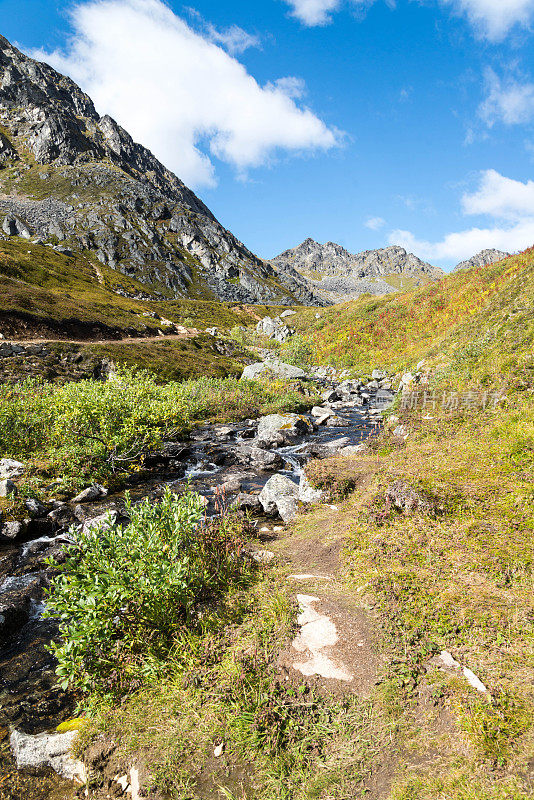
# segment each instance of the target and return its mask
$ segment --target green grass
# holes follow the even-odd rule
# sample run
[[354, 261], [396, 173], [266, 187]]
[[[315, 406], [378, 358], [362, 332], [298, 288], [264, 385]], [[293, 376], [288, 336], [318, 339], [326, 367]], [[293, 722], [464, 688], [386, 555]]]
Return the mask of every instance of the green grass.
[[[335, 534], [345, 540], [345, 560], [350, 582], [381, 619], [385, 645], [393, 657], [390, 663], [404, 694], [403, 731], [392, 749], [397, 750], [394, 787], [380, 796], [394, 800], [427, 798], [519, 800], [531, 795], [523, 782], [534, 754], [534, 638], [533, 630], [534, 500], [531, 477], [534, 461], [534, 404], [517, 398], [508, 409], [449, 418], [422, 419], [421, 412], [404, 416], [411, 433], [403, 446], [391, 445], [387, 435], [373, 447], [376, 453], [367, 458], [339, 458], [310, 471], [316, 483], [324, 482], [330, 474], [346, 481], [351, 477], [357, 488], [331, 522], [320, 509], [300, 519], [295, 534], [310, 535], [318, 524], [323, 540]], [[435, 512], [399, 512], [386, 501], [386, 487], [399, 479], [430, 500]], [[480, 678], [491, 694], [491, 702], [469, 686], [462, 676], [426, 667], [430, 656], [445, 649]]]
[[[132, 331], [140, 334], [149, 326], [153, 334], [163, 325], [159, 320], [141, 315], [145, 311], [154, 312], [177, 323], [202, 330], [214, 326], [226, 330], [237, 325], [249, 325], [267, 314], [275, 315], [286, 307], [273, 307], [223, 304], [212, 300], [172, 299], [154, 302], [130, 299], [115, 292], [118, 287], [132, 293], [147, 292], [147, 286], [99, 263], [90, 253], [65, 256], [44, 245], [39, 245], [14, 237], [6, 241], [0, 241], [0, 312], [23, 321], [26, 325], [19, 324], [21, 336], [28, 338], [34, 328], [49, 326], [61, 336], [61, 326], [70, 326], [69, 338], [76, 338], [76, 323], [83, 323], [77, 338], [98, 338], [91, 329], [91, 325], [100, 326], [104, 332], [126, 335]], [[97, 270], [101, 272], [104, 282], [98, 283]]]
[[487, 267], [458, 272], [408, 292], [376, 298], [364, 298], [320, 311], [320, 319], [315, 319], [315, 310], [303, 310], [291, 321], [312, 348], [315, 362], [353, 368], [361, 375], [376, 366], [397, 371], [413, 367], [425, 358], [427, 369], [432, 368], [441, 381], [465, 385], [497, 383], [510, 379], [531, 387], [534, 373], [533, 349], [534, 339], [534, 250], [527, 251]]

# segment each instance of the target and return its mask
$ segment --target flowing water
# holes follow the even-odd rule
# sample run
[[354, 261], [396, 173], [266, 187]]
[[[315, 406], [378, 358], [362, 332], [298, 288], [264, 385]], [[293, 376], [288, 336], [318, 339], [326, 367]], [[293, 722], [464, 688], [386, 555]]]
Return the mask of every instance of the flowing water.
[[[0, 615], [0, 687], [0, 800], [43, 800], [50, 798], [65, 800], [73, 796], [73, 785], [51, 774], [38, 777], [20, 775], [16, 770], [8, 746], [9, 729], [16, 728], [30, 734], [54, 730], [59, 723], [72, 715], [75, 698], [59, 689], [55, 683], [54, 662], [46, 647], [58, 631], [53, 620], [43, 620], [43, 592], [49, 571], [44, 558], [60, 558], [68, 538], [65, 530], [56, 535], [44, 535], [18, 546], [10, 545], [0, 547], [0, 602], [13, 606], [11, 615]], [[215, 513], [215, 501], [221, 486], [231, 480], [239, 482], [242, 493], [258, 493], [273, 474], [281, 472], [297, 482], [307, 461], [313, 457], [324, 457], [343, 446], [358, 445], [377, 432], [378, 424], [372, 399], [366, 408], [347, 405], [336, 410], [349, 424], [342, 427], [323, 427], [275, 451], [284, 461], [282, 469], [263, 471], [250, 468], [242, 450], [252, 443], [257, 432], [257, 420], [227, 425], [209, 425], [196, 429], [187, 442], [167, 443], [161, 453], [150, 456], [150, 476], [129, 488], [134, 501], [146, 498], [158, 500], [167, 484], [179, 494], [190, 488], [207, 497], [207, 514]], [[123, 493], [84, 506], [84, 514], [90, 519], [112, 510], [123, 520], [125, 511]], [[23, 610], [17, 612], [17, 602]]]

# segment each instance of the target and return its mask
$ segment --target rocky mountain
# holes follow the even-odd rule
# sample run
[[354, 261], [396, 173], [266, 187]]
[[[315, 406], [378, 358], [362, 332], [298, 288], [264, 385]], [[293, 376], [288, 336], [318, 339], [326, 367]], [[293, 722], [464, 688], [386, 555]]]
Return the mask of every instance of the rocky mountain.
[[109, 116], [99, 116], [90, 98], [70, 79], [21, 53], [0, 35], [0, 237], [19, 236], [41, 241], [62, 250], [90, 253], [101, 262], [146, 284], [148, 296], [213, 298], [226, 301], [323, 304], [305, 279], [290, 266], [274, 266], [258, 258], [223, 227], [197, 196]]
[[396, 287], [384, 280], [385, 277], [394, 276], [411, 279], [411, 285], [418, 281], [438, 278], [443, 276], [443, 271], [421, 260], [401, 247], [395, 246], [353, 254], [338, 244], [331, 242], [321, 244], [308, 237], [302, 244], [275, 257], [270, 263], [279, 269], [293, 268], [310, 280], [319, 292], [330, 299], [353, 297], [366, 293], [383, 294], [395, 291]]
[[510, 254], [505, 252], [494, 249], [485, 249], [467, 260], [460, 262], [454, 269], [454, 271], [458, 270], [467, 269], [474, 267], [483, 267], [497, 262], [510, 256]]

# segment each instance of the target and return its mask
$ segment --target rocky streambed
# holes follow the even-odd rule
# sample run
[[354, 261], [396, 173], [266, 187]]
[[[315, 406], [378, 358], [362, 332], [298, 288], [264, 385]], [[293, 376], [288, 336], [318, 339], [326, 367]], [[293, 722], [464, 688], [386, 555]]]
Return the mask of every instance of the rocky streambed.
[[[0, 748], [0, 799], [4, 786], [12, 787], [4, 797], [14, 800], [72, 796], [73, 784], [54, 776], [51, 767], [72, 778], [68, 755], [69, 736], [62, 745], [54, 733], [58, 724], [72, 716], [76, 698], [57, 687], [52, 656], [46, 646], [58, 632], [54, 621], [42, 617], [46, 589], [52, 573], [46, 561], [51, 557], [60, 561], [69, 542], [70, 525], [97, 525], [107, 514], [119, 521], [127, 521], [124, 494], [107, 496], [102, 487], [94, 486], [69, 503], [53, 501], [47, 505], [27, 500], [28, 518], [22, 523], [0, 523], [0, 725], [4, 740]], [[366, 440], [380, 430], [383, 409], [392, 402], [394, 395], [390, 380], [377, 370], [368, 381], [339, 380], [323, 371], [312, 376], [322, 394], [322, 403], [304, 415], [289, 414], [269, 416], [227, 425], [207, 425], [196, 429], [187, 441], [167, 442], [161, 450], [147, 457], [148, 476], [129, 487], [134, 502], [147, 497], [157, 502], [166, 485], [178, 493], [192, 489], [206, 498], [206, 514], [217, 514], [222, 502], [250, 512], [260, 528], [267, 517], [290, 522], [302, 503], [318, 502], [321, 495], [308, 484], [304, 467], [311, 458], [325, 458], [336, 453], [357, 454]], [[39, 777], [22, 776], [17, 766], [39, 773]], [[263, 552], [258, 542], [257, 557], [261, 558]]]

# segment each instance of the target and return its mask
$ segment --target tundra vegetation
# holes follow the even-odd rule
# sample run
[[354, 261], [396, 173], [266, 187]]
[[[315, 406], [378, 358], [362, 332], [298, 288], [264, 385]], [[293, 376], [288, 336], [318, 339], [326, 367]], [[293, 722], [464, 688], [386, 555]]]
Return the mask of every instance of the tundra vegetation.
[[[405, 294], [299, 314], [297, 347], [308, 346], [315, 362], [349, 366], [360, 375], [376, 364], [394, 373], [423, 361], [429, 389], [500, 390], [500, 401], [483, 408], [471, 403], [445, 409], [431, 395], [422, 407], [395, 406], [388, 414], [398, 417], [362, 456], [340, 456], [310, 466], [309, 477], [337, 506], [319, 505], [296, 518], [289, 536], [274, 544], [279, 566], [255, 567], [243, 556], [250, 533], [246, 521], [223, 509], [220, 523], [205, 523], [197, 497], [165, 498], [160, 507], [139, 506], [124, 529], [112, 525], [100, 534], [78, 534], [77, 546], [53, 585], [50, 602], [63, 621], [64, 641], [56, 646], [61, 680], [86, 693], [81, 703], [91, 717], [79, 747], [100, 736], [113, 741], [123, 764], [140, 759], [153, 789], [180, 800], [212, 797], [301, 800], [368, 797], [389, 800], [528, 800], [534, 788], [533, 599], [534, 466], [533, 253], [529, 251], [489, 267], [462, 272]], [[173, 427], [183, 431], [196, 420], [255, 415], [271, 409], [299, 409], [303, 397], [277, 385], [214, 380], [159, 386], [149, 375], [124, 372], [105, 384], [83, 383], [62, 387], [40, 384], [6, 390], [0, 436], [13, 443], [9, 455], [39, 458], [54, 475], [99, 476], [112, 482], [130, 448], [151, 445]], [[304, 679], [285, 681], [276, 659], [295, 631], [296, 608], [287, 578], [294, 546], [318, 549], [325, 543], [342, 551], [338, 590], [368, 612], [375, 625], [382, 668], [370, 697], [320, 692]], [[487, 691], [476, 691], [457, 670], [443, 670], [435, 657], [444, 650], [477, 675]], [[417, 501], [407, 505], [396, 501], [391, 486], [403, 486]], [[82, 452], [90, 453], [92, 471], [83, 473]], [[401, 422], [408, 436], [390, 432]], [[92, 574], [103, 575], [95, 590]]]

